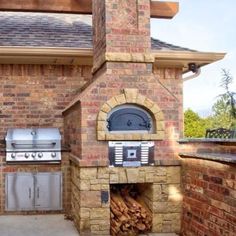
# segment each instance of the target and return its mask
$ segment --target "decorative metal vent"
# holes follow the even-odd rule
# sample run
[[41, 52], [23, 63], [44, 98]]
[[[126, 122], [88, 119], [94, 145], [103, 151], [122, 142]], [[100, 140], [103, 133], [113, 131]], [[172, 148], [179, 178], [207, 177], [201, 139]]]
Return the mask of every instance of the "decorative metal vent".
[[151, 165], [154, 163], [154, 142], [149, 141], [135, 142], [132, 141], [128, 142], [109, 142], [109, 153], [110, 165], [113, 166], [134, 167], [140, 166]]
[[151, 120], [147, 112], [142, 109], [137, 108], [133, 107], [123, 107], [119, 109], [118, 109], [113, 112], [112, 113], [107, 121], [108, 123], [107, 127], [109, 131], [150, 131], [152, 127], [151, 122]]

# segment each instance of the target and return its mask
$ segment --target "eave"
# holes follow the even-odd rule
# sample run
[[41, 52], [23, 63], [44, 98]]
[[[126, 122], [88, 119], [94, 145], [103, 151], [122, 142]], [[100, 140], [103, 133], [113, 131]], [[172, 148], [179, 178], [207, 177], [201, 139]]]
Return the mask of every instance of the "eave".
[[162, 67], [175, 67], [182, 68], [183, 72], [184, 73], [185, 73], [189, 72], [188, 65], [190, 63], [195, 63], [198, 67], [202, 67], [209, 64], [213, 63], [222, 59], [225, 57], [226, 53], [203, 52], [192, 51], [159, 51], [157, 50], [152, 52], [155, 58], [155, 65], [161, 68]]
[[64, 65], [92, 65], [93, 60], [92, 59], [93, 53], [92, 49], [72, 48], [57, 48], [23, 47], [0, 47], [0, 64], [41, 64]]
[[[23, 47], [0, 47], [0, 64], [40, 64], [63, 65], [93, 65], [93, 49], [73, 48], [57, 48]], [[200, 67], [213, 63], [224, 58], [225, 53], [204, 52], [188, 51], [168, 51], [156, 50], [152, 52], [155, 58], [154, 65], [160, 68], [167, 67], [171, 68], [174, 67], [182, 68], [183, 72], [184, 73], [188, 72], [188, 63], [196, 63]]]

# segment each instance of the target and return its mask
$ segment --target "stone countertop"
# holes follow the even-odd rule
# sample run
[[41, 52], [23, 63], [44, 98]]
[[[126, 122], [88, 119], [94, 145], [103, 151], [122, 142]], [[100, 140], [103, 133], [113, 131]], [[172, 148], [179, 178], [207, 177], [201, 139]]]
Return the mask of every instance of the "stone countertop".
[[190, 143], [188, 144], [195, 143], [213, 143], [217, 144], [232, 145], [232, 146], [236, 145], [236, 141], [235, 137], [234, 139], [229, 139], [213, 138], [183, 138], [185, 139], [180, 139], [178, 142], [181, 144], [186, 144]]
[[179, 156], [182, 158], [191, 158], [202, 159], [215, 161], [220, 162], [231, 163], [236, 164], [236, 154], [231, 153], [233, 154], [217, 153], [192, 153], [188, 152], [190, 153], [179, 153]]

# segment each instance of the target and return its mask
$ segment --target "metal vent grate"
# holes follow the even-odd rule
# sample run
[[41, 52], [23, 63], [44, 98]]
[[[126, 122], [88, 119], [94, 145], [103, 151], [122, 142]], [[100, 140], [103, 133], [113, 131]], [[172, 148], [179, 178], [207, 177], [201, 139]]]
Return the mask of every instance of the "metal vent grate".
[[149, 165], [153, 164], [154, 156], [154, 142], [147, 141], [137, 142], [129, 141], [131, 142], [109, 142], [109, 151], [110, 165], [115, 166], [121, 166], [132, 167], [136, 166]]

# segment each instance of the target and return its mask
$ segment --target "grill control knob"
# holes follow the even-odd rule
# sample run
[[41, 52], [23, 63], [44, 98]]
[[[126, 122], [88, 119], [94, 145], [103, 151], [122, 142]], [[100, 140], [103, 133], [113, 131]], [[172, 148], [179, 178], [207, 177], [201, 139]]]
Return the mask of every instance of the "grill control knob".
[[11, 157], [13, 160], [16, 156], [16, 154], [14, 153], [13, 154], [12, 152]]
[[56, 153], [54, 152], [52, 153], [51, 154], [52, 158], [55, 158], [56, 157]]
[[32, 153], [31, 155], [34, 159], [36, 157], [36, 153]]
[[25, 158], [29, 158], [30, 154], [29, 153], [25, 153]]
[[38, 152], [38, 157], [41, 158], [43, 157], [43, 153], [41, 151], [39, 154]]

